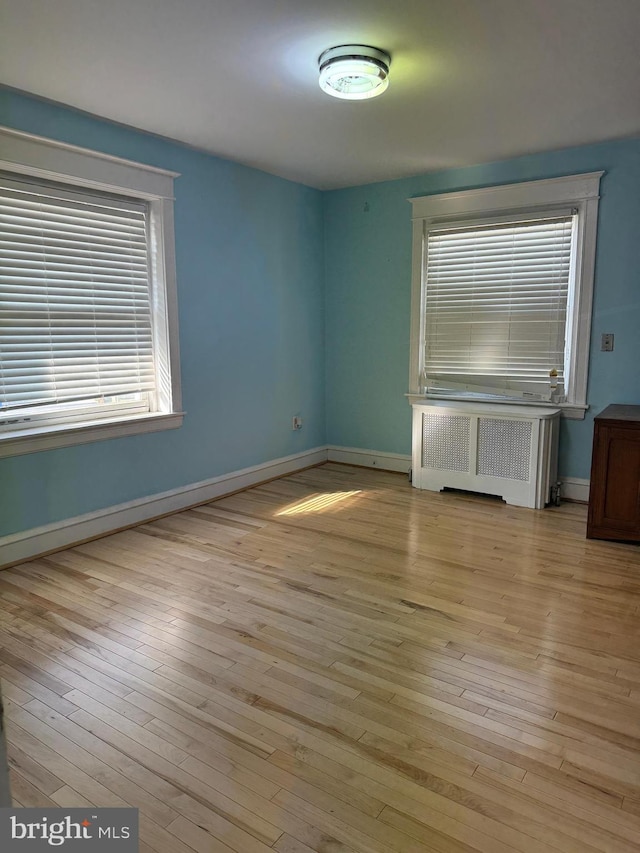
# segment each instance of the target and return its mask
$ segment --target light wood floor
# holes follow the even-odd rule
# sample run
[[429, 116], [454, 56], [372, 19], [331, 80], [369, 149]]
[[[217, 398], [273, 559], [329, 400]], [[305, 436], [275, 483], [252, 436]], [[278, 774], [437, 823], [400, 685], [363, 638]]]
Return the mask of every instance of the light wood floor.
[[329, 464], [0, 573], [0, 670], [8, 713], [8, 735], [14, 800], [23, 806], [136, 806], [140, 809], [142, 853], [212, 853], [231, 850], [240, 853], [436, 852], [441, 853], [636, 852], [640, 850], [640, 552], [636, 546], [585, 540], [586, 507], [568, 504], [542, 511], [515, 508], [481, 497], [417, 492], [399, 475]]

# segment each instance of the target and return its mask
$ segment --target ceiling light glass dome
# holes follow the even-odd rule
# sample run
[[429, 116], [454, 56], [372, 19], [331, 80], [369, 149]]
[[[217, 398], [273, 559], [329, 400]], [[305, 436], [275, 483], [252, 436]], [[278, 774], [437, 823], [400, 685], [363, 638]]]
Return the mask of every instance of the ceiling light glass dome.
[[350, 100], [361, 100], [376, 97], [387, 89], [389, 82], [390, 55], [377, 48], [361, 45], [341, 45], [324, 51], [319, 58], [319, 85], [326, 93], [335, 97]]

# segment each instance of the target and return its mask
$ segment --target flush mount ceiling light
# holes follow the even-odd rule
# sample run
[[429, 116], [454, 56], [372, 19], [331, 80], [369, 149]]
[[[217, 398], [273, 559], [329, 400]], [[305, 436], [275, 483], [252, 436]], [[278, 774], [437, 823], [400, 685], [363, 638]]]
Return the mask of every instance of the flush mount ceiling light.
[[338, 46], [324, 51], [319, 58], [319, 83], [324, 92], [335, 97], [350, 100], [362, 100], [378, 96], [388, 88], [390, 57], [386, 52], [370, 46], [349, 44]]

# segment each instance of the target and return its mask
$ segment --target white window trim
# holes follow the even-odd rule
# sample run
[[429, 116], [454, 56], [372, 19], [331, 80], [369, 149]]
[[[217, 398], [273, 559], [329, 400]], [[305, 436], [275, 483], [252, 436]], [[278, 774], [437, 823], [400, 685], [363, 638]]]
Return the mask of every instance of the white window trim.
[[11, 172], [105, 192], [143, 199], [148, 202], [150, 211], [151, 262], [155, 279], [160, 285], [154, 289], [154, 334], [158, 343], [157, 351], [165, 355], [157, 373], [167, 378], [164, 386], [157, 389], [159, 400], [158, 411], [114, 419], [39, 427], [34, 429], [3, 433], [0, 437], [0, 458], [94, 441], [179, 427], [183, 419], [180, 376], [173, 208], [173, 181], [180, 174], [0, 126], [0, 169]]
[[[575, 320], [569, 324], [570, 345], [569, 380], [566, 392], [568, 403], [547, 405], [561, 409], [564, 418], [583, 419], [588, 408], [587, 387], [600, 177], [604, 171], [585, 174], [426, 196], [411, 199], [413, 228], [409, 399], [424, 399], [422, 379], [424, 352], [424, 305], [423, 276], [426, 246], [425, 236], [431, 227], [483, 215], [512, 215], [557, 205], [570, 205], [578, 210], [576, 278], [572, 316]], [[437, 399], [468, 399], [460, 394], [438, 395]], [[514, 405], [514, 400], [504, 400], [505, 404]], [[490, 397], [492, 403], [502, 402]]]

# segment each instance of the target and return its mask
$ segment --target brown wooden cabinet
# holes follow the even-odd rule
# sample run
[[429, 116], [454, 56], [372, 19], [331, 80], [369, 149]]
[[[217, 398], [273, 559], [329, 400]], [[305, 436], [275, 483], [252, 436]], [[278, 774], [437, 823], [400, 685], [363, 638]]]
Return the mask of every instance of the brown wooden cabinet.
[[610, 405], [595, 418], [587, 531], [587, 538], [592, 538], [631, 541], [640, 541], [640, 405]]

